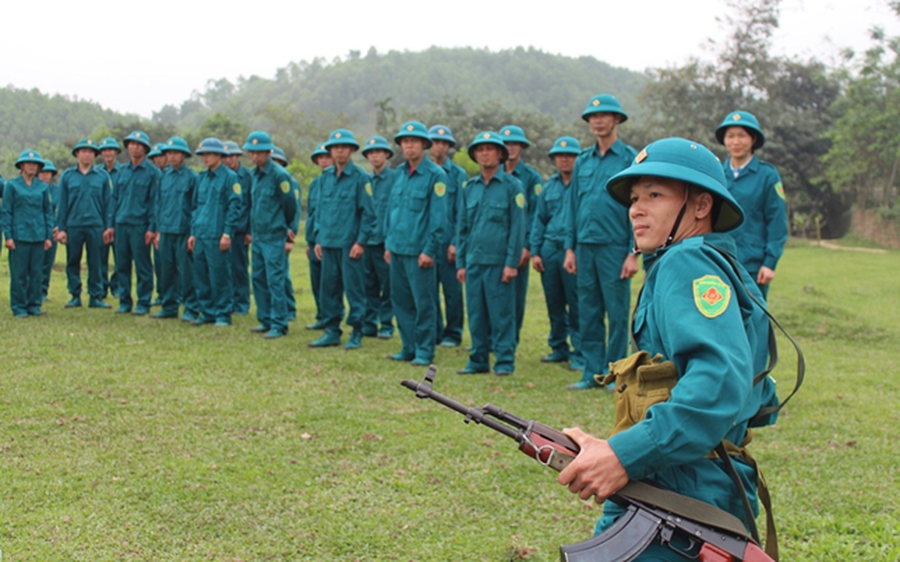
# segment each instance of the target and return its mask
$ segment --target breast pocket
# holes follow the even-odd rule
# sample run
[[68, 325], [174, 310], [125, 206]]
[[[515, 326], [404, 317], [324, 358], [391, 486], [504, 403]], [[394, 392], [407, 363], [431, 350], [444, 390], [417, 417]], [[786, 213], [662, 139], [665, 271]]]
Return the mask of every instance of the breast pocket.
[[562, 203], [562, 199], [561, 194], [557, 193], [553, 193], [546, 196], [545, 201], [546, 206], [547, 210], [551, 216], [556, 214], [559, 210]]
[[487, 206], [486, 215], [487, 220], [493, 223], [504, 223], [508, 222], [508, 210], [509, 204], [505, 202], [492, 202]]
[[408, 206], [411, 211], [415, 212], [419, 212], [423, 210], [425, 206], [426, 199], [428, 194], [423, 192], [412, 192], [408, 198]]

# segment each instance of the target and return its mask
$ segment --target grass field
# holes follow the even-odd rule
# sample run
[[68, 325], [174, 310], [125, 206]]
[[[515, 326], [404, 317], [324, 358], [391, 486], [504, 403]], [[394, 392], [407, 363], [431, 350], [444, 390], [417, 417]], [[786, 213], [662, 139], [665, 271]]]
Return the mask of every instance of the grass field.
[[[249, 332], [255, 318], [239, 316], [229, 329], [202, 328], [90, 309], [65, 310], [65, 277], [58, 265], [44, 317], [16, 321], [8, 311], [8, 272], [5, 250], [0, 269], [0, 330], [4, 337], [0, 381], [0, 545], [3, 561], [102, 560], [558, 560], [558, 546], [588, 538], [600, 508], [578, 500], [555, 482], [555, 474], [516, 451], [514, 443], [430, 402], [419, 401], [398, 383], [402, 378], [421, 378], [424, 371], [382, 358], [399, 349], [399, 342], [366, 339], [362, 350], [309, 350], [305, 344], [319, 334], [301, 329], [314, 316], [305, 260], [299, 252], [292, 257], [300, 317], [286, 338], [267, 342]], [[795, 242], [787, 251], [770, 297], [771, 308], [803, 346], [807, 360], [807, 383], [773, 428], [758, 432], [752, 448], [773, 490], [784, 560], [900, 560], [900, 471], [896, 453], [900, 383], [897, 376], [900, 306], [900, 253], [875, 254], [832, 251]], [[612, 397], [603, 391], [574, 393], [563, 388], [578, 375], [537, 362], [546, 349], [547, 320], [538, 276], [532, 273], [526, 324], [512, 378], [453, 376], [466, 362], [464, 349], [439, 349], [436, 389], [473, 406], [491, 402], [517, 414], [558, 427], [578, 426], [602, 435], [612, 426]], [[782, 361], [775, 375], [785, 395], [793, 377], [793, 354], [782, 340]]]

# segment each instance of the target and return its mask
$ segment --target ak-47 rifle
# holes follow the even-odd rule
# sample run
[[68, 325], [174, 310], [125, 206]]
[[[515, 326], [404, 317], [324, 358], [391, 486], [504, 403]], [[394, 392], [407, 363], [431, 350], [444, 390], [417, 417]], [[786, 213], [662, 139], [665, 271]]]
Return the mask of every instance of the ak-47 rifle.
[[[586, 541], [560, 547], [561, 562], [628, 562], [634, 560], [655, 540], [688, 557], [704, 562], [773, 562], [748, 535], [742, 523], [735, 517], [710, 505], [643, 482], [632, 482], [609, 499], [625, 508], [625, 513], [606, 531]], [[577, 444], [560, 431], [535, 421], [522, 419], [491, 404], [478, 408], [469, 407], [432, 390], [437, 367], [431, 364], [422, 382], [403, 380], [400, 384], [415, 392], [417, 398], [433, 400], [465, 416], [464, 421], [484, 425], [516, 441], [520, 450], [543, 465], [561, 472], [576, 457], [580, 449]], [[686, 547], [677, 547], [671, 542], [676, 533], [679, 538], [678, 544]]]

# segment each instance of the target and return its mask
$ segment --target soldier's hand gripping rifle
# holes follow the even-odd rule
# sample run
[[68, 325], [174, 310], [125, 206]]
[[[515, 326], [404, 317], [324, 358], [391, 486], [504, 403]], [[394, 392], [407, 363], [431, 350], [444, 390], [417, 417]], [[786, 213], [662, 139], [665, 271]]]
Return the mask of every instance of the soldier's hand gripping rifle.
[[[735, 517], [702, 502], [641, 482], [632, 482], [610, 498], [627, 510], [607, 531], [584, 542], [560, 547], [561, 562], [626, 562], [635, 560], [654, 540], [701, 562], [773, 562], [748, 535], [742, 523]], [[535, 421], [522, 419], [491, 404], [478, 408], [469, 407], [432, 390], [437, 368], [431, 364], [422, 382], [403, 380], [400, 384], [415, 392], [417, 398], [433, 400], [465, 416], [464, 421], [484, 425], [516, 441], [521, 451], [546, 466], [560, 472], [574, 460], [580, 449], [577, 444], [560, 431]], [[676, 548], [670, 541], [677, 534], [686, 548]]]

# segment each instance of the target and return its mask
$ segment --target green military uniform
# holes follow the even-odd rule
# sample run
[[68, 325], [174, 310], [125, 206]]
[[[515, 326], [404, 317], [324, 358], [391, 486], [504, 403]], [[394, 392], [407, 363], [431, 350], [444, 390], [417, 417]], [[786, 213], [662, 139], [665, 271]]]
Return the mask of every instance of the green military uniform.
[[[627, 354], [630, 289], [630, 279], [620, 279], [623, 261], [632, 250], [632, 236], [626, 209], [617, 204], [606, 192], [605, 185], [609, 178], [629, 166], [637, 152], [619, 139], [602, 155], [596, 143], [582, 152], [577, 159], [573, 173], [565, 250], [575, 250], [577, 265], [578, 305], [582, 344], [585, 366], [581, 383], [587, 386], [593, 385], [593, 374], [608, 372], [608, 362], [619, 360]], [[586, 121], [591, 114], [600, 112], [617, 113], [625, 120], [627, 116], [613, 96], [602, 94], [592, 99], [582, 116]], [[609, 326], [609, 337], [607, 345], [606, 320]]]
[[[563, 180], [557, 172], [548, 179], [536, 201], [535, 219], [532, 227], [530, 239], [532, 257], [540, 257], [544, 268], [541, 277], [550, 323], [550, 331], [548, 343], [552, 350], [551, 355], [546, 358], [547, 362], [563, 362], [573, 358], [573, 368], [583, 367], [577, 293], [577, 278], [563, 269], [565, 254], [564, 247], [567, 228], [567, 212], [570, 204], [571, 188]], [[574, 137], [559, 137], [549, 152], [551, 158], [558, 154], [568, 154], [576, 156], [581, 153], [579, 142]], [[573, 348], [570, 352], [569, 337]]]
[[[64, 171], [60, 179], [59, 205], [57, 214], [59, 232], [67, 235], [66, 251], [67, 255], [66, 271], [68, 292], [73, 296], [67, 307], [81, 306], [82, 281], [80, 275], [82, 252], [87, 254], [88, 291], [91, 307], [108, 308], [102, 301], [106, 293], [101, 265], [104, 245], [102, 236], [104, 231], [112, 227], [109, 211], [113, 186], [111, 179], [102, 166], [94, 166], [84, 174], [77, 165]], [[80, 140], [73, 149], [73, 155], [81, 149], [86, 148], [98, 153], [97, 144], [86, 138]]]
[[[305, 228], [305, 239], [309, 252], [311, 289], [313, 293], [316, 309], [315, 322], [306, 328], [312, 329], [325, 329], [325, 324], [320, 304], [321, 282], [321, 261], [314, 253], [315, 241], [315, 213], [319, 190], [323, 176], [319, 175], [312, 180], [308, 188], [307, 207], [307, 218]], [[311, 158], [315, 164], [318, 156], [329, 154], [324, 144], [320, 144], [312, 154]], [[344, 314], [343, 303], [341, 303], [341, 318]]]
[[[365, 336], [378, 336], [383, 339], [389, 339], [394, 333], [390, 277], [391, 268], [384, 258], [385, 251], [386, 217], [395, 173], [387, 164], [380, 172], [371, 172], [369, 181], [372, 187], [373, 207], [376, 221], [374, 234], [369, 240], [364, 253], [366, 292], [366, 310], [363, 323], [363, 332]], [[385, 150], [392, 158], [394, 153], [386, 139], [380, 136], [374, 136], [367, 139], [362, 150], [363, 157], [370, 150]]]
[[[343, 309], [342, 298], [345, 294], [349, 305], [347, 323], [353, 330], [348, 346], [354, 348], [360, 346], [365, 309], [365, 268], [363, 259], [351, 259], [348, 254], [355, 243], [365, 246], [375, 232], [375, 217], [372, 198], [372, 190], [367, 173], [350, 161], [339, 175], [336, 165], [328, 168], [323, 172], [318, 196], [315, 221], [316, 231], [316, 244], [322, 248], [322, 273], [320, 301], [326, 325], [326, 335], [309, 345], [320, 347], [339, 344], [341, 332], [340, 326]], [[358, 144], [350, 131], [342, 128], [332, 132], [325, 144], [326, 148], [343, 145], [359, 148]]]
[[[290, 259], [288, 259], [285, 275], [285, 295], [289, 321], [295, 321], [297, 312], [296, 298], [290, 271]], [[290, 175], [291, 192], [294, 197], [297, 207], [293, 220], [290, 226], [290, 231], [295, 234], [298, 234], [301, 211], [302, 192], [301, 187], [294, 177]], [[274, 146], [272, 154], [272, 158], [279, 164], [287, 170], [288, 163], [285, 152], [280, 147]]]
[[[101, 273], [103, 281], [104, 291], [104, 297], [111, 293], [114, 297], [118, 297], [119, 284], [115, 271], [115, 266], [110, 272], [109, 260], [111, 252], [114, 246], [114, 242], [109, 244], [104, 243], [101, 247]], [[97, 165], [108, 174], [112, 182], [114, 188], [118, 180], [118, 173], [123, 164], [117, 162], [112, 168], [108, 168], [103, 164]], [[111, 137], [106, 137], [99, 142], [98, 147], [101, 151], [105, 149], [113, 149], [121, 154], [121, 148], [116, 140]], [[110, 227], [115, 226], [111, 223]]]
[[[741, 169], [733, 169], [730, 156], [723, 164], [728, 189], [744, 211], [745, 221], [731, 234], [737, 244], [737, 258], [755, 281], [761, 267], [766, 267], [774, 271], [783, 252], [788, 236], [788, 221], [785, 195], [781, 178], [775, 167], [768, 163], [760, 160], [754, 155]], [[715, 132], [720, 143], [724, 143], [724, 135], [729, 127], [740, 126], [756, 132], [757, 140], [753, 147], [754, 151], [764, 146], [765, 138], [754, 115], [743, 111], [736, 111], [727, 115]], [[763, 295], [767, 296], [770, 284], [758, 285]]]
[[[193, 324], [215, 323], [217, 327], [230, 325], [234, 294], [232, 282], [230, 252], [224, 252], [219, 248], [222, 237], [233, 239], [241, 214], [241, 186], [235, 173], [222, 163], [214, 169], [207, 168], [198, 175], [197, 187], [193, 192], [190, 236], [195, 239], [194, 256], [194, 283], [200, 314]], [[202, 140], [196, 151], [198, 155], [210, 153], [225, 156], [227, 152], [222, 142], [214, 137]]]
[[[672, 362], [678, 375], [668, 399], [653, 404], [639, 422], [611, 436], [608, 442], [632, 480], [645, 479], [661, 487], [709, 503], [732, 514], [748, 523], [740, 497], [721, 459], [706, 455], [724, 439], [739, 445], [746, 440], [749, 423], [761, 407], [777, 404], [773, 380], [768, 377], [754, 386], [754, 376], [767, 367], [769, 320], [752, 298], [764, 302], [758, 290], [742, 266], [732, 267], [722, 253], [734, 254], [735, 244], [727, 233], [743, 221], [742, 209], [728, 193], [718, 160], [708, 149], [690, 141], [675, 138], [656, 141], [644, 149], [631, 167], [610, 179], [607, 188], [611, 196], [624, 206], [630, 205], [631, 184], [642, 175], [676, 179], [702, 188], [719, 200], [719, 211], [713, 216], [712, 233], [689, 237], [657, 250], [634, 313], [632, 332], [639, 349]], [[740, 456], [731, 459], [756, 512], [757, 471]], [[606, 501], [596, 532], [606, 530], [624, 512], [619, 505]], [[640, 560], [681, 560], [685, 559], [656, 542]]]
[[[501, 282], [504, 267], [517, 268], [525, 242], [525, 215], [526, 199], [521, 182], [499, 169], [487, 183], [481, 174], [470, 178], [461, 192], [458, 230], [457, 267], [465, 270], [467, 308], [472, 346], [469, 359], [463, 373], [489, 372], [489, 354], [492, 349], [496, 357], [494, 368], [496, 373], [510, 374], [514, 371], [515, 353], [517, 345], [515, 329], [515, 284]], [[496, 144], [506, 151], [499, 134], [492, 132], [481, 132], [467, 148], [474, 161], [474, 147], [484, 143]]]
[[[444, 201], [446, 194], [447, 177], [441, 167], [424, 157], [414, 169], [408, 160], [397, 168], [391, 193], [390, 207], [385, 219], [386, 249], [391, 255], [391, 282], [393, 306], [402, 342], [402, 350], [392, 358], [426, 366], [433, 361], [436, 342], [436, 296], [437, 284], [435, 267], [422, 267], [419, 263], [420, 254], [435, 260], [445, 240], [446, 211]], [[403, 138], [418, 138], [424, 140], [426, 149], [432, 144], [424, 124], [414, 121], [403, 124], [393, 140], [399, 144]]]
[[[462, 340], [464, 318], [462, 288], [456, 276], [456, 263], [450, 263], [448, 257], [449, 246], [458, 247], [457, 233], [458, 203], [461, 191], [464, 187], [467, 177], [465, 170], [448, 157], [442, 167], [448, 179], [445, 198], [446, 218], [446, 226], [444, 234], [444, 240], [435, 257], [438, 290], [436, 296], [437, 340], [441, 346], [454, 347], [460, 345]], [[449, 142], [452, 148], [457, 145], [450, 128], [443, 125], [434, 125], [429, 130], [429, 136], [432, 141], [441, 140]], [[444, 296], [444, 311], [442, 315], [440, 303], [441, 288]]]
[[[238, 181], [241, 185], [241, 213], [232, 242], [231, 254], [232, 260], [232, 276], [234, 287], [234, 308], [233, 313], [237, 315], [245, 315], [249, 313], [250, 303], [249, 246], [246, 242], [246, 237], [250, 231], [250, 217], [252, 180], [250, 170], [240, 162], [238, 168], [234, 170], [238, 177]], [[229, 155], [242, 155], [243, 153], [235, 141], [225, 141], [224, 145]]]
[[[187, 240], [190, 233], [193, 201], [198, 181], [198, 174], [184, 164], [176, 169], [172, 166], [167, 167], [161, 177], [157, 211], [158, 221], [159, 245], [158, 261], [159, 270], [157, 291], [160, 297], [162, 310], [154, 316], [160, 318], [173, 318], [178, 316], [180, 304], [185, 306], [182, 320], [189, 322], [196, 320], [199, 309], [193, 278], [193, 256], [187, 251]], [[191, 157], [191, 152], [185, 140], [179, 137], [172, 137], [163, 145], [162, 152], [176, 151], [184, 153], [187, 157]]]
[[[522, 183], [526, 198], [525, 238], [526, 244], [530, 239], [536, 208], [536, 201], [543, 188], [543, 179], [537, 171], [520, 159], [515, 168], [509, 173]], [[523, 323], [526, 303], [530, 272], [530, 265], [526, 263], [518, 268], [518, 274], [515, 280], [516, 288], [516, 337], [518, 342]], [[508, 125], [500, 129], [500, 134], [505, 143], [510, 142], [517, 142], [523, 144], [527, 148], [532, 144], [528, 141], [522, 128], [514, 125]]]
[[[54, 237], [50, 250], [46, 251], [44, 255], [44, 261], [42, 269], [42, 295], [44, 300], [46, 300], [49, 292], [52, 268], [55, 262], [58, 244]], [[48, 189], [54, 221], [54, 228], [58, 227], [58, 207], [60, 188], [58, 183], [51, 180], [48, 184]], [[45, 164], [41, 172], [51, 172], [55, 178], [58, 172], [51, 160], [45, 158]]]
[[[23, 176], [5, 182], [0, 210], [0, 224], [6, 241], [15, 242], [15, 249], [8, 250], [10, 277], [10, 305], [13, 313], [17, 318], [41, 314], [41, 288], [45, 241], [51, 241], [54, 222], [47, 184], [35, 176], [29, 186]], [[18, 169], [26, 162], [38, 163], [40, 169], [45, 163], [37, 151], [27, 150], [20, 155], [15, 164]]]

